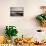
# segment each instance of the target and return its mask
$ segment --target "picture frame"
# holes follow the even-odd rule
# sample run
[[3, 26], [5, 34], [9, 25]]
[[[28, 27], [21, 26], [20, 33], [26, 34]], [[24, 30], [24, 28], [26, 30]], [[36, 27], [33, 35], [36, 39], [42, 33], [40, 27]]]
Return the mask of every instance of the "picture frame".
[[10, 7], [10, 16], [24, 16], [24, 7]]

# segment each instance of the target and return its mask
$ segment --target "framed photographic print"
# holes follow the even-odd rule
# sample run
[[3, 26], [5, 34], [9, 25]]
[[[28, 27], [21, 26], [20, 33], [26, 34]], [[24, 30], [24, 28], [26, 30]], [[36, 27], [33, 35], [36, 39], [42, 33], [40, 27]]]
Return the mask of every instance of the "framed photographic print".
[[10, 16], [24, 16], [24, 7], [10, 7]]

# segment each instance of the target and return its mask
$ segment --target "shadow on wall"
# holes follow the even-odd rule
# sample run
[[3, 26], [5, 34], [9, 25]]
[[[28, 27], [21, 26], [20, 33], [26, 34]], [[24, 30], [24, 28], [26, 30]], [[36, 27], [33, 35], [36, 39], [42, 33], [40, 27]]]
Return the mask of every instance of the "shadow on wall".
[[31, 17], [30, 20], [31, 26], [32, 24], [35, 28], [35, 26], [38, 27], [40, 26], [39, 21], [36, 20], [36, 17]]

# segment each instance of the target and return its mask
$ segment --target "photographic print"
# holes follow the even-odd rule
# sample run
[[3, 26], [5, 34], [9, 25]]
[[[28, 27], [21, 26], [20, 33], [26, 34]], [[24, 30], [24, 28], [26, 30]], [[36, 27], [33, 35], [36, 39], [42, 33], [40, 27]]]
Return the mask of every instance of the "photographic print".
[[24, 7], [10, 7], [10, 16], [24, 16]]

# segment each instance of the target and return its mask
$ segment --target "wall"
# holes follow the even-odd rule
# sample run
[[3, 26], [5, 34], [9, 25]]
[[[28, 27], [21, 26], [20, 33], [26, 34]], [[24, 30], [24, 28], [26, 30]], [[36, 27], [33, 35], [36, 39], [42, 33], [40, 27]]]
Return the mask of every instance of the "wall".
[[[46, 0], [0, 0], [0, 32], [1, 34], [4, 33], [4, 29], [6, 25], [15, 25], [17, 28], [19, 32], [18, 34], [20, 36], [23, 34], [24, 36], [31, 36], [31, 34], [36, 33], [36, 29], [42, 29], [41, 27], [39, 27], [38, 23], [36, 22], [35, 17], [37, 14], [40, 14], [41, 12], [40, 8], [39, 8], [41, 5], [46, 5]], [[24, 7], [24, 16], [23, 17], [12, 17], [10, 16], [10, 7]], [[44, 28], [43, 28], [44, 29]], [[1, 32], [2, 32], [2, 33]]]

